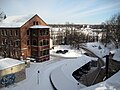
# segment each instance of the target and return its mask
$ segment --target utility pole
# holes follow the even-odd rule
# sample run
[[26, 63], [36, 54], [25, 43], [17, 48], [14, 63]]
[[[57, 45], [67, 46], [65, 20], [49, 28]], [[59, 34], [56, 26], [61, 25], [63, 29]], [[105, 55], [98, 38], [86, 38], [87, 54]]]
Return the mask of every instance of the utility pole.
[[109, 55], [106, 55], [106, 80], [108, 78], [109, 70]]

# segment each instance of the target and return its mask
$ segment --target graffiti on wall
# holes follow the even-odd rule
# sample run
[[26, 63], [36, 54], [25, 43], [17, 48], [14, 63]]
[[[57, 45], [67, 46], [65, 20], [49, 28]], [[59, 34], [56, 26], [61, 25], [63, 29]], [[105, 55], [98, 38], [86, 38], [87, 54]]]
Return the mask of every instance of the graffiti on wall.
[[3, 76], [0, 81], [1, 84], [5, 86], [5, 87], [15, 83], [15, 74], [10, 74]]

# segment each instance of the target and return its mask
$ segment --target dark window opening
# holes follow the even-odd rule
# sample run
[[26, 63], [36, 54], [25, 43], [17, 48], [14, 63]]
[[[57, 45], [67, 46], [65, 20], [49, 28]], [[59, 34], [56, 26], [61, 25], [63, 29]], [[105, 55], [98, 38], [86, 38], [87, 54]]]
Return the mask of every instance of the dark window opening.
[[46, 40], [43, 40], [43, 45], [46, 45]]
[[39, 56], [37, 54], [39, 53], [36, 51], [32, 51], [32, 56]]
[[18, 46], [19, 45], [19, 41], [16, 41], [15, 44], [15, 46]]
[[27, 40], [27, 45], [30, 45], [30, 40]]
[[43, 51], [43, 55], [49, 55], [49, 49]]
[[42, 46], [42, 41], [39, 41], [39, 45]]
[[33, 45], [37, 45], [37, 40], [33, 40]]
[[10, 45], [13, 45], [13, 41], [11, 39], [10, 41]]
[[30, 31], [28, 29], [27, 31], [27, 35], [30, 35]]
[[49, 40], [47, 40], [47, 45], [49, 45]]
[[1, 35], [4, 35], [4, 30], [2, 30], [1, 33]]
[[36, 22], [36, 25], [38, 25], [38, 22]]
[[42, 30], [40, 30], [39, 35], [43, 36], [42, 35]]
[[18, 34], [18, 30], [15, 30], [15, 36], [19, 35]]
[[38, 36], [38, 32], [36, 30], [32, 30], [32, 36]]
[[46, 30], [46, 35], [49, 35], [49, 30]]
[[33, 24], [34, 25], [37, 23], [34, 21]]

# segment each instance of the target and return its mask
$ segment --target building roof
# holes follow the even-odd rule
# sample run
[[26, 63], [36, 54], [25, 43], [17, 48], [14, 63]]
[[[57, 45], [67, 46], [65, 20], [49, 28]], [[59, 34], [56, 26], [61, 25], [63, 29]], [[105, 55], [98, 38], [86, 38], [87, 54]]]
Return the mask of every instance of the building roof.
[[14, 59], [10, 58], [3, 58], [5, 59], [0, 59], [0, 70], [6, 69], [20, 64], [23, 64], [24, 62]]
[[31, 26], [30, 28], [51, 28], [49, 26], [37, 25], [33, 25], [35, 26]]
[[13, 16], [9, 16], [4, 20], [0, 23], [0, 27], [20, 27], [24, 24], [34, 16], [35, 16], [35, 14], [31, 14], [29, 15], [25, 15]]

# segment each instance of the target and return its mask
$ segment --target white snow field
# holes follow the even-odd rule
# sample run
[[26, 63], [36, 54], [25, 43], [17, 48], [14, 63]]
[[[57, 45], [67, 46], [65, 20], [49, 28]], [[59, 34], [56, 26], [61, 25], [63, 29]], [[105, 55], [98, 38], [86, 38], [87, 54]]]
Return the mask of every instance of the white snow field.
[[[54, 89], [51, 83], [52, 80], [54, 87], [55, 86], [58, 90], [120, 90], [120, 71], [107, 80], [103, 82], [97, 84], [89, 87], [87, 87], [81, 84], [80, 83], [78, 88], [77, 82], [72, 75], [72, 72], [79, 68], [91, 60], [95, 59], [97, 58], [92, 58], [81, 54], [81, 51], [77, 51], [73, 49], [71, 49], [67, 46], [58, 46], [52, 50], [51, 51], [53, 55], [54, 56], [51, 56], [50, 60], [45, 62], [39, 63], [31, 63], [30, 67], [26, 69], [26, 79], [20, 82], [10, 86], [2, 88], [1, 90], [54, 90]], [[97, 43], [95, 44], [90, 44], [86, 47], [90, 47], [87, 49], [89, 49], [99, 56], [103, 56], [105, 54], [101, 54], [98, 48], [98, 46], [97, 47], [95, 46], [100, 44]], [[60, 49], [64, 50], [65, 49], [71, 51], [71, 53], [66, 54], [62, 56], [63, 55], [58, 54], [58, 55], [54, 57], [55, 51]], [[103, 48], [103, 51], [100, 49], [102, 52], [104, 51], [105, 48]], [[66, 59], [66, 57], [69, 57], [69, 59]], [[73, 53], [74, 53], [74, 55], [70, 54]], [[51, 80], [50, 82], [50, 77], [51, 79]], [[37, 72], [39, 71], [40, 73]], [[84, 52], [83, 50], [82, 52]]]

